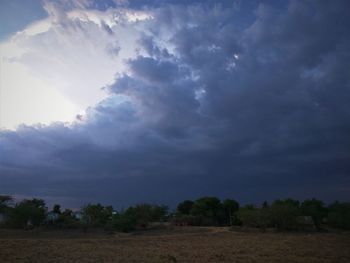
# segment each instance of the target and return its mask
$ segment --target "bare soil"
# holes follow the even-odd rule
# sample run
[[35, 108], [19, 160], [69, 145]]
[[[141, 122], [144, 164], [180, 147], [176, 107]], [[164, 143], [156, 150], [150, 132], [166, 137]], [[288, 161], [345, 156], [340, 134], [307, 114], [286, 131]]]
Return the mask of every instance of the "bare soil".
[[350, 263], [350, 233], [278, 233], [244, 232], [230, 231], [226, 228], [182, 227], [170, 227], [162, 230], [154, 230], [142, 231], [130, 234], [114, 233], [106, 233], [102, 231], [89, 231], [85, 234], [81, 231], [50, 231], [36, 230], [26, 231], [0, 230], [0, 262], [146, 262], [202, 262], [281, 262], [305, 262], [309, 263], [336, 262]]

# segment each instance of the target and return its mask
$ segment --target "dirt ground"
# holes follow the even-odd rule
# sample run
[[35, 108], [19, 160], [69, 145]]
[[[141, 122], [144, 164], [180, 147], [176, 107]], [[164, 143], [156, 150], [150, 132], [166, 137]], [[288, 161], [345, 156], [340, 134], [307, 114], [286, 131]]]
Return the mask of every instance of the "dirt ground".
[[122, 234], [94, 232], [83, 233], [79, 231], [26, 231], [0, 230], [0, 262], [143, 262], [202, 262], [305, 262], [309, 263], [336, 262], [350, 263], [350, 233], [278, 233], [240, 232], [230, 231], [225, 228], [174, 227], [164, 230], [141, 232], [130, 234]]

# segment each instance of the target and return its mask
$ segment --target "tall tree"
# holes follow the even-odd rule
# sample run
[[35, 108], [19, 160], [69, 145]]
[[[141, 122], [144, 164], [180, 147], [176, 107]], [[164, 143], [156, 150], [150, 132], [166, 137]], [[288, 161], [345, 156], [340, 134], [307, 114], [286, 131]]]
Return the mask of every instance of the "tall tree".
[[297, 200], [292, 199], [288, 198], [288, 199], [274, 201], [271, 206], [271, 217], [273, 223], [277, 228], [282, 229], [292, 229], [296, 228], [297, 224], [297, 216], [300, 215], [300, 202]]
[[33, 225], [34, 226], [38, 226], [43, 223], [46, 217], [47, 209], [47, 208], [44, 201], [40, 199], [33, 199], [29, 200], [24, 200], [19, 203], [18, 202], [12, 210], [10, 216], [10, 224], [11, 224], [16, 227], [25, 227], [29, 224]]
[[177, 213], [180, 214], [185, 215], [189, 215], [194, 203], [193, 201], [189, 200], [184, 200], [184, 201], [178, 204], [177, 209]]
[[223, 212], [223, 208], [221, 202], [218, 198], [214, 197], [203, 197], [201, 198], [196, 200], [191, 210], [191, 214], [195, 216], [200, 220], [199, 224], [206, 225], [213, 225], [220, 224], [223, 217], [224, 217]]
[[61, 214], [61, 208], [59, 204], [55, 204], [53, 207], [52, 212], [57, 214]]
[[234, 224], [233, 223], [234, 215], [239, 209], [239, 203], [236, 201], [232, 199], [225, 199], [222, 204], [227, 222], [230, 225]]
[[313, 199], [307, 200], [304, 201], [301, 205], [301, 213], [306, 216], [311, 216], [313, 220], [316, 227], [319, 228], [320, 228], [320, 226], [324, 217], [326, 217], [327, 213], [327, 210], [323, 202], [314, 198]]
[[5, 213], [5, 211], [8, 207], [9, 209], [9, 203], [14, 199], [11, 196], [7, 195], [0, 195], [0, 213]]
[[82, 212], [84, 221], [89, 225], [96, 227], [100, 226], [104, 226], [106, 225], [108, 221], [112, 219], [113, 210], [113, 206], [104, 206], [98, 203], [99, 204], [89, 204], [86, 206], [82, 208]]

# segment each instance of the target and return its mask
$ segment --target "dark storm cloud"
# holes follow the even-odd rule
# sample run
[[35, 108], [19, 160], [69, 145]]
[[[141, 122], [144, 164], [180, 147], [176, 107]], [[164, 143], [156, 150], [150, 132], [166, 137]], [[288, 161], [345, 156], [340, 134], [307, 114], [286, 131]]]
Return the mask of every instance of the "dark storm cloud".
[[115, 83], [108, 87], [111, 96], [89, 110], [85, 120], [68, 126], [59, 123], [46, 127], [23, 127], [14, 132], [7, 131], [0, 134], [0, 154], [1, 192], [62, 198], [67, 197], [83, 202], [98, 201], [121, 205], [144, 201], [173, 203], [185, 198], [195, 198], [201, 195], [217, 195], [221, 197], [234, 197], [247, 202], [290, 196], [300, 198], [315, 196], [326, 200], [349, 199], [350, 164], [350, 103], [350, 20], [347, 15], [348, 1], [291, 1], [289, 5], [277, 6], [272, 2], [254, 2], [254, 8], [248, 9], [246, 4], [186, 4], [152, 6], [153, 20], [145, 22], [147, 29], [139, 41], [144, 54], [128, 61], [129, 72], [117, 77]]

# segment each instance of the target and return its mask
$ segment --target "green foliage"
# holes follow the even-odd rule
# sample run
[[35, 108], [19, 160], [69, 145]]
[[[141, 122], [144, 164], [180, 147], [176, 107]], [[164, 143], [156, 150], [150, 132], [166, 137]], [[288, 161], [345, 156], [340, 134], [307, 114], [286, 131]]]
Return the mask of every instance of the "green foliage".
[[112, 220], [113, 209], [112, 206], [103, 206], [100, 204], [88, 204], [88, 205], [82, 208], [83, 221], [89, 226], [96, 227], [101, 227], [105, 226], [108, 222], [108, 221]]
[[232, 213], [234, 213], [238, 211], [239, 207], [240, 207], [238, 202], [232, 199], [225, 199], [222, 204], [225, 211]]
[[246, 226], [251, 227], [263, 228], [264, 229], [272, 225], [271, 217], [271, 213], [270, 209], [266, 208], [258, 209], [251, 205], [248, 205], [240, 209], [237, 213], [237, 217], [242, 224], [242, 225]]
[[270, 208], [270, 207], [267, 201], [264, 201], [262, 205], [263, 210], [264, 209], [266, 209]]
[[300, 214], [300, 205], [299, 201], [291, 199], [287, 199], [283, 200], [275, 200], [271, 206], [271, 218], [273, 225], [279, 229], [284, 230], [289, 230], [296, 229], [297, 227], [297, 218]]
[[137, 218], [134, 217], [130, 215], [121, 213], [123, 214], [117, 214], [113, 216], [112, 223], [113, 228], [118, 231], [124, 232], [128, 232], [132, 231], [136, 229], [137, 222]]
[[239, 209], [239, 203], [236, 201], [232, 199], [226, 199], [222, 202], [222, 206], [224, 211], [225, 218], [224, 219], [226, 225], [233, 225], [233, 224], [236, 220], [235, 214]]
[[53, 207], [52, 212], [57, 214], [61, 214], [61, 209], [59, 204], [55, 204]]
[[10, 203], [13, 199], [11, 196], [7, 195], [0, 195], [0, 213], [5, 213], [8, 208]]
[[258, 218], [258, 214], [259, 210], [254, 207], [249, 206], [245, 206], [245, 207], [240, 208], [238, 212], [237, 213], [237, 217], [243, 226], [254, 227], [258, 227], [259, 225]]
[[[65, 209], [62, 213], [59, 209], [59, 212], [60, 212], [57, 220], [53, 222], [53, 226], [58, 228], [67, 229], [79, 228], [83, 227], [83, 223], [77, 219], [76, 218], [73, 213], [73, 211], [69, 209]], [[58, 210], [54, 207], [53, 211], [54, 211], [58, 212]]]
[[113, 224], [114, 228], [120, 231], [127, 232], [131, 231], [137, 228], [146, 228], [150, 222], [157, 222], [164, 221], [167, 215], [168, 211], [167, 206], [162, 206], [146, 204], [139, 204], [141, 205], [132, 206], [122, 213], [118, 214], [113, 217]]
[[[238, 202], [229, 198], [221, 202], [217, 197], [203, 197], [194, 201], [186, 200], [178, 204], [176, 211], [171, 221], [177, 225], [200, 225], [204, 226], [239, 225], [260, 228], [274, 227], [283, 230], [305, 229], [305, 227], [315, 226], [319, 229], [322, 223], [326, 223], [330, 226], [350, 230], [350, 203], [334, 202], [327, 209], [322, 201], [314, 199], [305, 200], [301, 203], [292, 199], [276, 200], [270, 206], [265, 200], [260, 209], [251, 204], [240, 208]], [[43, 200], [39, 199], [24, 200], [14, 205], [11, 204], [12, 198], [6, 195], [0, 195], [0, 202], [1, 226], [9, 226], [19, 228], [35, 227], [44, 224], [49, 227], [63, 228], [96, 227], [127, 232], [146, 227], [152, 222], [159, 222], [169, 220], [168, 206], [162, 206], [146, 204], [131, 206], [120, 213], [114, 212], [112, 206], [104, 206], [100, 204], [90, 204], [82, 208], [82, 220], [78, 219], [72, 211], [67, 209], [62, 212], [60, 205], [56, 204], [49, 214]]]
[[126, 216], [134, 219], [136, 225], [138, 226], [145, 227], [147, 226], [149, 222], [156, 221], [163, 221], [167, 213], [168, 208], [165, 206], [161, 206], [145, 204], [139, 204], [141, 205], [132, 206], [127, 209], [124, 214]]
[[182, 202], [178, 205], [173, 223], [180, 225], [200, 225], [204, 226], [215, 225], [230, 225], [235, 224], [237, 220], [235, 214], [239, 208], [239, 203], [236, 201], [231, 199], [227, 199], [222, 202], [216, 197], [203, 197], [198, 199], [194, 202], [190, 200], [186, 200]]
[[152, 205], [151, 208], [151, 220], [157, 222], [155, 221], [160, 222], [165, 221], [168, 214], [168, 206], [162, 205]]
[[311, 200], [305, 200], [301, 205], [301, 212], [303, 216], [311, 216], [316, 227], [319, 229], [323, 219], [325, 218], [327, 214], [327, 210], [325, 207], [323, 202], [319, 200], [313, 199], [309, 199]]
[[198, 218], [192, 215], [188, 215], [176, 214], [176, 217], [172, 219], [172, 223], [179, 226], [191, 226], [200, 225], [201, 222], [200, 221]]
[[41, 225], [44, 221], [46, 216], [47, 210], [46, 206], [44, 201], [40, 199], [33, 199], [31, 200], [24, 200], [21, 202], [16, 204], [14, 208], [11, 211], [9, 219], [9, 224], [14, 227], [23, 228], [30, 226], [37, 226]]
[[257, 208], [252, 205], [248, 205], [240, 209], [237, 214], [238, 218], [244, 226], [255, 227], [260, 228], [275, 227], [282, 230], [288, 230], [297, 229], [298, 225], [297, 218], [300, 214], [300, 205], [299, 201], [291, 199], [287, 199], [283, 200], [275, 200], [270, 207], [267, 202], [263, 202], [262, 208]]
[[10, 207], [10, 204], [12, 200], [13, 200], [11, 196], [5, 195], [0, 195], [0, 225], [1, 227], [6, 226], [8, 217], [11, 212], [12, 207]]
[[335, 202], [328, 207], [329, 211], [327, 220], [329, 225], [335, 227], [343, 229], [350, 230], [350, 203], [343, 203]]
[[177, 205], [177, 211], [176, 209], [177, 214], [185, 215], [189, 215], [193, 206], [194, 202], [190, 200], [184, 200], [183, 202], [179, 203], [178, 207]]
[[197, 218], [200, 225], [216, 225], [220, 224], [224, 217], [224, 213], [223, 208], [221, 202], [218, 198], [214, 197], [203, 197], [201, 198], [196, 200], [192, 208], [190, 213]]

